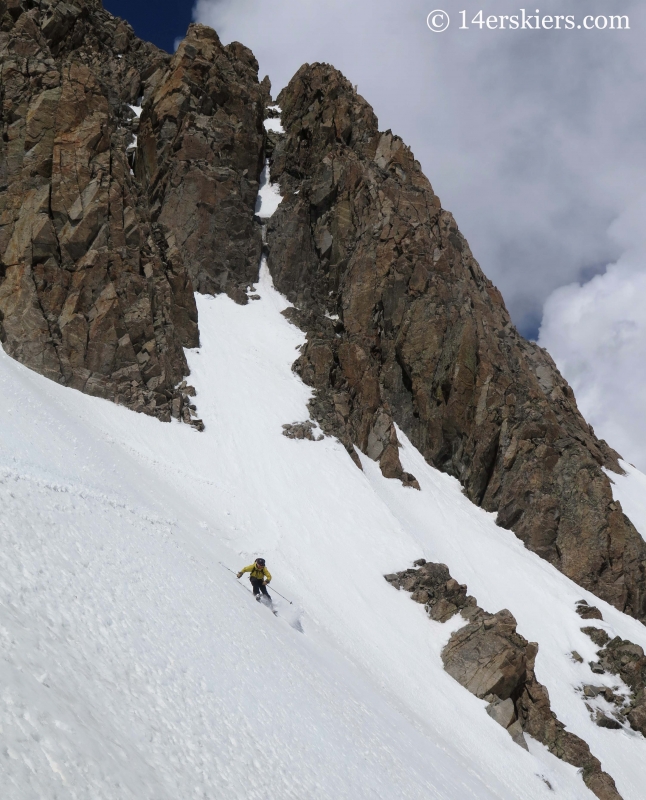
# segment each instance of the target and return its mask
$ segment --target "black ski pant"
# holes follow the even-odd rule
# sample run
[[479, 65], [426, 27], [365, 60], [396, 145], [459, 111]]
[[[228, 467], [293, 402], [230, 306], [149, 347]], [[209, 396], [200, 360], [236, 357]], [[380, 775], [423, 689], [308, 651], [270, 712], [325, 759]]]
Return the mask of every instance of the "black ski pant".
[[266, 587], [263, 580], [251, 577], [250, 576], [250, 581], [253, 587], [253, 592], [254, 596], [258, 596], [260, 592], [266, 596], [267, 598], [271, 600], [271, 598], [267, 591]]

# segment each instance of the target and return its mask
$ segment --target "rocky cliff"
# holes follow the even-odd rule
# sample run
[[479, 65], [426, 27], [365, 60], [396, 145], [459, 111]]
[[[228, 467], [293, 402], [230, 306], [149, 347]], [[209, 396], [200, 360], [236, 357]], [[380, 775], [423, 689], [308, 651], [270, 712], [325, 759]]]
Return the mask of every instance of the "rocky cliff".
[[[252, 214], [263, 157], [263, 117], [268, 84], [259, 85], [255, 58], [241, 45], [222, 46], [212, 30], [194, 25], [175, 58], [136, 38], [128, 24], [109, 15], [97, 0], [63, 2], [0, 0], [0, 126], [0, 335], [5, 350], [26, 365], [63, 384], [170, 421], [172, 415], [201, 428], [184, 379], [189, 372], [182, 348], [199, 345], [194, 288], [207, 291], [227, 290], [239, 299], [238, 283], [251, 279], [257, 268], [261, 244]], [[136, 109], [143, 103], [146, 109], [141, 125], [141, 144], [135, 151]]]
[[214, 294], [225, 291], [238, 302], [247, 303], [246, 287], [257, 279], [262, 244], [259, 226], [253, 221], [260, 174], [264, 164], [264, 112], [270, 100], [268, 79], [258, 84], [258, 64], [250, 50], [237, 42], [223, 48], [214, 30], [194, 24], [177, 50], [169, 68], [145, 104], [139, 132], [135, 173], [147, 188], [152, 218], [174, 236], [195, 291]]
[[276, 285], [294, 304], [290, 318], [307, 332], [307, 343], [295, 367], [315, 392], [311, 413], [326, 433], [339, 437], [357, 462], [355, 447], [379, 462], [385, 476], [418, 485], [400, 464], [397, 424], [432, 464], [458, 478], [472, 501], [497, 514], [499, 525], [513, 529], [526, 545], [584, 587], [636, 617], [646, 617], [646, 545], [613, 498], [605, 469], [619, 473], [618, 456], [584, 423], [570, 389], [545, 352], [516, 333], [498, 290], [483, 275], [450, 213], [444, 210], [409, 149], [392, 132], [380, 132], [372, 109], [341, 74], [326, 64], [304, 65], [279, 97], [286, 135], [267, 137], [262, 125], [271, 91], [251, 51], [236, 42], [223, 47], [214, 31], [196, 24], [173, 57], [136, 38], [130, 26], [105, 12], [98, 0], [0, 0], [0, 337], [7, 353], [55, 381], [170, 421], [172, 415], [198, 427], [183, 349], [200, 343], [194, 292], [225, 292], [242, 304], [257, 275], [262, 242], [254, 210], [261, 168], [267, 155], [284, 197], [267, 230], [268, 263]]
[[396, 423], [431, 464], [459, 479], [471, 501], [497, 513], [498, 524], [514, 531], [528, 547], [586, 588], [623, 610], [643, 619], [646, 614], [646, 544], [612, 497], [610, 481], [603, 468], [620, 473], [617, 454], [598, 438], [579, 412], [572, 392], [545, 350], [523, 339], [513, 327], [500, 293], [483, 274], [450, 213], [444, 209], [409, 148], [389, 131], [380, 133], [373, 110], [340, 73], [326, 64], [304, 65], [279, 96], [285, 135], [278, 141], [272, 159], [273, 174], [285, 197], [269, 226], [269, 263], [276, 285], [297, 307], [291, 318], [308, 333], [307, 343], [295, 369], [316, 390], [311, 411], [324, 430], [379, 461], [384, 475], [414, 484], [414, 477], [404, 474], [399, 460]]

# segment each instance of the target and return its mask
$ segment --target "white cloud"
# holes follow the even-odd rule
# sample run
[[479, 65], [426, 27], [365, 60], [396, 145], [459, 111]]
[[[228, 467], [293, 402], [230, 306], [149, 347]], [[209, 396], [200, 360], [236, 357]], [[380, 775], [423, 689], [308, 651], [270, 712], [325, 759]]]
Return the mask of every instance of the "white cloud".
[[620, 259], [608, 267], [607, 271], [581, 286], [575, 284], [557, 289], [546, 302], [539, 343], [548, 349], [562, 372], [573, 388], [581, 411], [600, 437], [605, 439], [629, 461], [646, 472], [646, 229], [643, 222], [646, 217], [646, 195], [612, 225], [611, 232], [625, 252]]

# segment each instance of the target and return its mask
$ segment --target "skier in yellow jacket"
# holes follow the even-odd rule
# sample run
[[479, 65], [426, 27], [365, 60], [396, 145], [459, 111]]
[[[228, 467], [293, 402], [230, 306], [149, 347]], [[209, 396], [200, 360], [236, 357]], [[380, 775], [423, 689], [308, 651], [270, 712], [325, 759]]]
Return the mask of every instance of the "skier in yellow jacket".
[[266, 597], [270, 604], [272, 604], [271, 596], [268, 593], [266, 587], [270, 582], [272, 577], [265, 564], [265, 558], [257, 558], [253, 564], [245, 567], [236, 574], [238, 579], [245, 573], [250, 573], [250, 581], [253, 587], [253, 593], [257, 601], [261, 600], [260, 592]]

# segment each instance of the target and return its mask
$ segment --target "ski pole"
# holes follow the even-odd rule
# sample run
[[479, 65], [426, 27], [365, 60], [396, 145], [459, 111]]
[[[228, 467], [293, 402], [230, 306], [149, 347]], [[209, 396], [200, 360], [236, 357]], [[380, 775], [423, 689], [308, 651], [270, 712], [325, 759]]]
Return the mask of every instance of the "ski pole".
[[[233, 574], [237, 577], [237, 573], [236, 573], [221, 562], [219, 562], [221, 566]], [[250, 587], [247, 587], [240, 583], [237, 584], [243, 589], [243, 590], [252, 592], [250, 591], [252, 590], [248, 588]]]
[[284, 599], [290, 604], [293, 604], [293, 602], [289, 600], [272, 587], [272, 591], [279, 596]]

